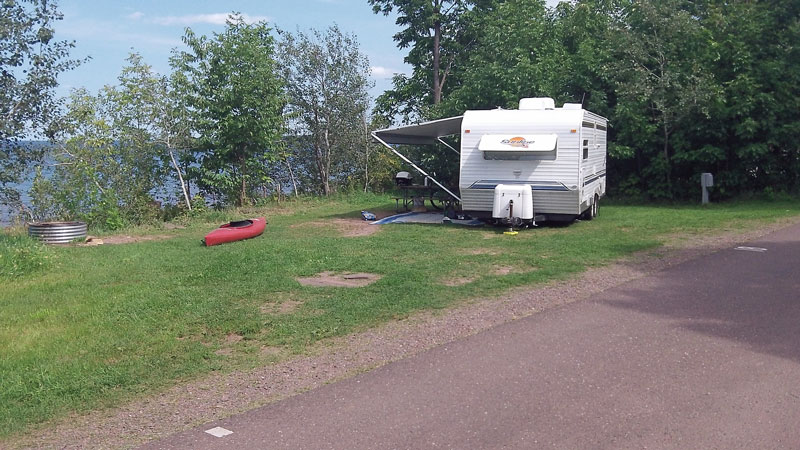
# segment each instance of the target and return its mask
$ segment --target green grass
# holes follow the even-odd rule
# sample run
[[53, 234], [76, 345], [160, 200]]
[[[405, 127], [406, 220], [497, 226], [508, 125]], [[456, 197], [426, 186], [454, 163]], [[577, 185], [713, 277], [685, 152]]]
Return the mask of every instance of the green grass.
[[38, 241], [30, 238], [19, 230], [18, 232], [0, 233], [0, 281], [21, 277], [31, 273], [45, 269], [49, 266], [52, 254], [46, 246]]
[[[421, 310], [443, 308], [475, 296], [498, 295], [509, 288], [562, 278], [641, 250], [659, 246], [667, 237], [742, 229], [800, 213], [798, 202], [745, 202], [700, 206], [602, 206], [598, 220], [523, 231], [518, 236], [504, 236], [501, 229], [419, 225], [386, 225], [374, 236], [342, 238], [334, 227], [301, 225], [337, 217], [357, 217], [361, 209], [391, 209], [388, 197], [358, 196], [325, 201], [310, 201], [239, 213], [243, 215], [267, 214], [269, 223], [261, 238], [208, 248], [200, 246], [200, 239], [210, 228], [229, 219], [231, 213], [214, 213], [179, 230], [138, 230], [146, 233], [174, 235], [173, 239], [94, 247], [54, 247], [44, 249], [20, 237], [0, 235], [0, 256], [17, 255], [18, 261], [34, 261], [15, 275], [0, 277], [0, 437], [20, 433], [33, 425], [68, 413], [109, 406], [206, 373], [263, 364], [277, 357], [260, 352], [265, 345], [299, 353], [321, 339], [353, 332]], [[301, 287], [294, 279], [324, 271], [372, 272], [384, 276], [371, 286], [353, 289]], [[272, 308], [284, 301], [302, 302], [295, 310], [281, 315]], [[448, 288], [441, 281], [457, 277], [475, 278], [471, 283]], [[494, 275], [493, 268], [508, 266], [518, 269], [507, 275]], [[236, 343], [226, 337], [233, 334], [245, 337]]]

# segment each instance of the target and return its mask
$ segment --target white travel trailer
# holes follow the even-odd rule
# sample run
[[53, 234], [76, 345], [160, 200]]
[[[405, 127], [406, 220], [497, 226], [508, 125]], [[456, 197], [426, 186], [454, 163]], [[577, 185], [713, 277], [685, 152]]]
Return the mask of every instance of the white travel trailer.
[[[606, 155], [607, 119], [582, 108], [580, 104], [567, 103], [556, 109], [551, 98], [524, 98], [516, 111], [500, 109], [468, 111], [462, 116], [372, 132], [374, 137], [459, 202], [464, 213], [489, 221], [518, 224], [531, 224], [537, 221], [569, 221], [579, 217], [590, 219], [597, 215], [598, 202], [606, 193]], [[391, 144], [432, 144], [441, 143], [460, 155], [459, 196], [431, 177], [397, 150]], [[460, 153], [444, 141], [442, 137], [460, 134]]]

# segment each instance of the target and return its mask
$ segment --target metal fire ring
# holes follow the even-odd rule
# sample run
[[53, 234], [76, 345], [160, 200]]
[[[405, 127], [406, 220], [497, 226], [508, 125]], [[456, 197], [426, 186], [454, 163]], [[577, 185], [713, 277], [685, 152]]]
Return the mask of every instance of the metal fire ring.
[[71, 222], [36, 222], [28, 224], [28, 235], [48, 244], [61, 244], [70, 243], [76, 240], [82, 240], [86, 238], [87, 234], [87, 224], [84, 222], [73, 221]]

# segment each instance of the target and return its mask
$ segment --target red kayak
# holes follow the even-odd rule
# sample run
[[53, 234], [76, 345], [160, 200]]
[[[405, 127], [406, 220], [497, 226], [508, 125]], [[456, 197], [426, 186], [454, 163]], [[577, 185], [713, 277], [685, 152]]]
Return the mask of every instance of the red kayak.
[[235, 221], [222, 225], [205, 236], [204, 241], [205, 246], [209, 246], [246, 239], [255, 237], [261, 235], [264, 231], [266, 223], [265, 216], [259, 218]]

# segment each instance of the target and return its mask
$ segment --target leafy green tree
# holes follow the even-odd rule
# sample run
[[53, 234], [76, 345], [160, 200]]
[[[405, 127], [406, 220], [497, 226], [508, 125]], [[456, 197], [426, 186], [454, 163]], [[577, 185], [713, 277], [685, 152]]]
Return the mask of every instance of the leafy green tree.
[[[480, 35], [476, 35], [472, 51], [462, 56], [465, 69], [456, 86], [437, 107], [428, 110], [433, 117], [461, 115], [467, 109], [516, 108], [520, 98], [535, 96], [553, 96], [552, 92], [560, 92], [560, 77], [564, 74], [562, 52], [552, 19], [549, 15], [543, 0], [509, 0], [498, 4], [489, 10], [483, 9], [480, 16], [473, 17], [475, 29], [481, 31]], [[430, 148], [408, 149], [410, 159], [422, 165], [438, 179], [452, 186], [457, 185], [458, 175], [457, 157], [444, 147]]]
[[722, 101], [715, 103], [711, 112], [712, 119], [698, 125], [693, 152], [687, 153], [681, 162], [686, 166], [700, 166], [715, 173], [715, 192], [726, 197], [742, 192], [768, 190], [800, 190], [800, 146], [796, 137], [800, 131], [800, 121], [796, 113], [800, 108], [800, 49], [796, 43], [800, 41], [800, 4], [792, 1], [747, 2], [705, 1], [695, 12], [709, 32], [714, 57], [708, 62], [722, 90]]
[[393, 37], [400, 49], [410, 49], [404, 61], [411, 65], [413, 72], [410, 77], [402, 74], [395, 75], [393, 79], [394, 89], [386, 92], [377, 101], [377, 109], [390, 120], [399, 114], [410, 120], [425, 115], [426, 106], [439, 104], [448, 92], [448, 86], [457, 86], [464, 70], [462, 66], [468, 51], [475, 47], [475, 39], [480, 29], [474, 25], [479, 17], [492, 9], [499, 0], [369, 0], [374, 12], [388, 15], [394, 11], [398, 15], [396, 23], [404, 28]]
[[515, 109], [520, 98], [536, 96], [553, 96], [553, 92], [560, 92], [560, 81], [564, 74], [561, 63], [563, 54], [558, 37], [554, 32], [554, 24], [547, 12], [544, 0], [509, 0], [497, 6], [495, 10], [480, 18], [479, 27], [483, 32], [477, 39], [477, 45], [466, 60], [469, 70], [464, 75], [460, 85], [444, 103], [444, 111], [451, 115], [461, 114], [464, 110], [502, 107]]
[[298, 32], [294, 34], [283, 32], [283, 39], [280, 44], [281, 58], [289, 100], [288, 111], [292, 118], [291, 123], [295, 135], [307, 137], [294, 142], [310, 146], [317, 183], [323, 195], [329, 195], [337, 185], [344, 185], [360, 170], [358, 161], [369, 147], [365, 139], [365, 118], [369, 103], [368, 89], [372, 86], [369, 76], [369, 61], [361, 52], [355, 36], [344, 33], [335, 25], [322, 32], [313, 30], [308, 34]]
[[38, 138], [51, 135], [56, 128], [60, 101], [55, 94], [58, 75], [79, 65], [81, 61], [69, 59], [69, 52], [74, 46], [73, 42], [54, 40], [54, 24], [63, 18], [57, 7], [56, 2], [43, 0], [13, 1], [5, 0], [0, 5], [0, 116], [0, 146], [3, 150], [0, 154], [0, 201], [18, 204], [19, 194], [9, 185], [20, 181], [27, 167], [42, 154], [42, 147], [31, 147], [18, 143], [19, 138]]
[[161, 124], [169, 120], [167, 80], [152, 71], [139, 54], [130, 55], [118, 78], [118, 86], [104, 86], [96, 96], [84, 90], [74, 90], [67, 105], [63, 138], [59, 140], [55, 156], [55, 170], [51, 179], [37, 175], [32, 193], [36, 214], [41, 217], [82, 218], [107, 228], [116, 228], [125, 223], [143, 223], [154, 219], [158, 211], [153, 202], [152, 193], [164, 184], [169, 165], [161, 138], [173, 143], [174, 136], [166, 136]]
[[43, 177], [40, 171], [35, 179], [31, 193], [34, 213], [37, 219], [85, 219], [93, 225], [109, 225], [108, 220], [114, 220], [120, 216], [113, 186], [113, 178], [120, 167], [120, 159], [115, 156], [113, 127], [108, 118], [103, 95], [94, 96], [84, 89], [76, 89], [71, 92], [65, 116], [64, 137], [58, 139], [53, 157], [55, 167], [51, 177]]
[[172, 73], [170, 77], [158, 77], [154, 87], [155, 91], [151, 133], [153, 141], [167, 153], [161, 157], [168, 157], [167, 164], [172, 167], [172, 172], [176, 178], [187, 209], [192, 210], [191, 194], [188, 182], [184, 175], [195, 161], [193, 150], [196, 144], [196, 140], [192, 134], [194, 130], [194, 124], [192, 115], [187, 103], [185, 74], [176, 71]]
[[[709, 107], [718, 95], [717, 85], [707, 66], [709, 58], [707, 36], [698, 19], [682, 7], [687, 4], [681, 0], [644, 0], [631, 3], [625, 10], [614, 31], [614, 63], [608, 68], [614, 72], [615, 92], [618, 101], [614, 122], [628, 124], [619, 136], [632, 144], [647, 162], [641, 175], [643, 179], [648, 179], [648, 189], [652, 195], [671, 198], [673, 194], [673, 167], [672, 155], [685, 149], [686, 145], [676, 150], [673, 144], [673, 134], [683, 130], [694, 113], [708, 114]], [[660, 157], [648, 149], [660, 145]], [[681, 137], [680, 144], [688, 144], [686, 137]]]
[[557, 70], [559, 77], [558, 84], [561, 87], [551, 94], [558, 97], [563, 96], [563, 101], [580, 102], [589, 110], [609, 117], [615, 104], [613, 73], [609, 68], [613, 60], [610, 31], [615, 19], [632, 0], [581, 0], [573, 2], [562, 2], [552, 11], [554, 31], [560, 44], [557, 48], [559, 53], [556, 65], [552, 70]]
[[285, 125], [282, 112], [286, 102], [275, 59], [274, 39], [266, 22], [247, 24], [240, 14], [232, 14], [227, 22], [225, 31], [212, 37], [198, 36], [190, 29], [186, 30], [184, 41], [189, 49], [173, 55], [172, 62], [174, 69], [184, 74], [186, 103], [192, 110], [197, 130], [200, 135], [202, 177], [199, 181], [206, 187], [241, 205], [249, 203], [249, 185], [269, 182], [269, 176], [265, 172], [268, 163], [280, 157], [281, 139]]

